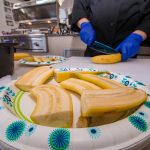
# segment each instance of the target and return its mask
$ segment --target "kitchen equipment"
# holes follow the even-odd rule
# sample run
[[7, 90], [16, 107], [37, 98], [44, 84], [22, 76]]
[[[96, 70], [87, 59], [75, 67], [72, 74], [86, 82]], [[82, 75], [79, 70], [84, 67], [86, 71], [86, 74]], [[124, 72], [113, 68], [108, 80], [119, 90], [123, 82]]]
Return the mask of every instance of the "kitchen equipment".
[[38, 32], [34, 33], [31, 32], [27, 34], [14, 34], [6, 35], [2, 36], [2, 39], [5, 40], [14, 40], [18, 43], [15, 47], [16, 51], [20, 51], [35, 52], [47, 52], [48, 50], [48, 46], [46, 34], [42, 33], [36, 33]]
[[12, 42], [14, 41], [1, 41], [0, 39], [0, 78], [7, 75], [11, 75], [13, 74], [14, 66], [14, 54], [13, 56], [14, 52], [14, 44], [16, 44]]
[[[32, 123], [32, 121], [29, 117], [34, 108], [35, 104], [30, 95], [26, 92], [21, 91], [14, 87], [14, 82], [11, 82], [7, 88], [3, 87], [4, 92], [0, 96], [2, 100], [0, 102], [1, 107], [0, 112], [0, 119], [1, 117], [0, 127], [1, 131], [0, 138], [5, 144], [18, 149], [22, 149], [22, 147], [25, 149], [72, 149], [81, 149], [85, 150], [102, 149], [112, 150], [123, 149], [129, 150], [133, 149], [137, 149], [139, 145], [142, 145], [148, 138], [150, 134], [150, 129], [149, 131], [150, 124], [149, 119], [150, 109], [150, 95], [148, 96], [148, 101], [144, 104], [136, 111], [131, 115], [125, 118], [114, 123], [108, 124], [101, 126], [80, 129], [74, 128], [67, 129], [63, 128], [54, 128], [42, 126], [37, 125]], [[126, 76], [114, 73], [111, 72], [107, 77], [108, 77], [125, 85], [131, 87], [135, 87], [141, 89], [150, 94], [149, 90], [143, 84], [130, 78]], [[80, 110], [80, 102], [77, 96], [73, 96], [74, 105], [75, 117], [79, 116]], [[59, 69], [59, 71], [89, 71], [93, 70], [97, 71], [96, 69], [92, 68], [87, 69], [83, 68], [68, 68], [64, 67]], [[11, 109], [13, 113], [8, 110]], [[53, 84], [57, 84], [54, 81]], [[18, 119], [19, 116], [22, 119]], [[14, 115], [16, 112], [17, 116]]]
[[34, 21], [42, 21], [46, 19], [46, 20], [49, 19], [52, 23], [52, 21], [57, 22], [58, 20], [59, 13], [58, 12], [59, 5], [57, 1], [58, 0], [31, 0], [31, 1], [16, 3], [14, 4], [13, 9], [14, 19], [20, 23], [26, 23]]
[[97, 41], [95, 41], [88, 47], [94, 51], [99, 52], [100, 54], [104, 53], [102, 54], [113, 54], [118, 53], [116, 50], [109, 46], [104, 44]]

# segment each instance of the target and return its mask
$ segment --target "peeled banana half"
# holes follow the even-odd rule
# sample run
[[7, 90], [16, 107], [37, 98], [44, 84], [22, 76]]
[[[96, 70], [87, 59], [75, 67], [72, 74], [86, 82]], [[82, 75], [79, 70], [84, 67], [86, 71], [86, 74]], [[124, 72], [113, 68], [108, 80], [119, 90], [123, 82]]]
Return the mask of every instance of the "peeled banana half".
[[100, 55], [92, 57], [91, 60], [93, 63], [100, 64], [111, 64], [120, 62], [122, 57], [120, 53], [116, 53], [118, 54], [103, 55]]
[[33, 69], [25, 74], [21, 77], [15, 82], [15, 86], [19, 88], [20, 90], [25, 91], [30, 91], [30, 89], [36, 86], [41, 85], [45, 83], [46, 83], [46, 81], [52, 77], [54, 72], [54, 69], [49, 67], [50, 66], [41, 66], [43, 67], [38, 67]]
[[92, 83], [82, 80], [73, 78], [69, 78], [71, 79], [68, 79], [60, 83], [60, 85], [64, 88], [68, 90], [70, 90], [77, 93], [81, 95], [83, 91], [83, 90], [88, 89], [92, 89], [90, 90], [94, 89], [92, 90], [97, 89], [101, 89], [101, 88], [97, 86]]
[[75, 73], [76, 77], [80, 78], [79, 79], [87, 81], [92, 83], [104, 89], [111, 89], [113, 88], [126, 87], [121, 84], [117, 82], [104, 77], [99, 76], [90, 74], [87, 74]]
[[81, 97], [81, 104], [82, 116], [85, 117], [97, 116], [104, 115], [104, 113], [113, 112], [120, 112], [128, 110], [139, 106], [147, 100], [147, 95], [144, 91], [136, 89], [130, 88], [117, 88], [115, 89], [96, 90], [84, 90]]
[[72, 100], [70, 94], [62, 88], [58, 86], [50, 84], [46, 84], [46, 85], [37, 86], [30, 91], [31, 95], [35, 98], [36, 102], [36, 106], [30, 117], [35, 123], [46, 126], [55, 127], [68, 128], [72, 127], [73, 117], [73, 111]]

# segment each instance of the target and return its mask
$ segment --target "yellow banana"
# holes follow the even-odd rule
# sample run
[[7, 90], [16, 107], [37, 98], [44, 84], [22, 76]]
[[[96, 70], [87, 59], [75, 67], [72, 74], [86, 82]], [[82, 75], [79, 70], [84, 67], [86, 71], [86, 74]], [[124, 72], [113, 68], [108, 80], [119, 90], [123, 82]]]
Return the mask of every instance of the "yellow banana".
[[126, 87], [121, 84], [117, 82], [104, 77], [96, 76], [98, 75], [87, 74], [75, 73], [75, 74], [79, 79], [87, 81], [92, 83], [104, 89], [108, 89], [122, 87]]
[[35, 98], [36, 104], [36, 106], [30, 117], [35, 123], [46, 126], [55, 127], [67, 128], [72, 127], [73, 117], [73, 111], [72, 100], [70, 94], [62, 88], [58, 86], [50, 84], [46, 84], [46, 85], [37, 86], [30, 91], [31, 95]]
[[42, 61], [41, 57], [33, 56], [34, 61], [37, 62], [42, 62]]
[[81, 95], [83, 91], [83, 90], [88, 89], [101, 89], [101, 88], [89, 82], [78, 79], [73, 78], [69, 78], [71, 79], [68, 79], [60, 83], [60, 85], [64, 88], [75, 92]]
[[74, 73], [90, 74], [94, 74], [97, 75], [95, 74], [109, 73], [106, 71], [60, 71], [59, 69], [55, 69], [54, 73], [54, 77], [56, 81], [57, 83], [58, 81], [58, 83], [68, 79], [71, 78], [75, 78], [76, 77]]
[[126, 111], [128, 110], [139, 106], [147, 100], [147, 95], [144, 91], [136, 89], [130, 88], [118, 88], [114, 89], [96, 90], [84, 90], [81, 97], [81, 106], [82, 116], [86, 117], [97, 116], [103, 115], [104, 113], [113, 112], [119, 112]]
[[28, 91], [32, 88], [38, 85], [44, 84], [45, 82], [53, 76], [54, 69], [49, 67], [50, 66], [41, 66], [43, 67], [38, 67], [33, 69], [25, 74], [21, 77], [15, 82], [15, 86], [24, 91]]
[[31, 55], [27, 53], [14, 53], [14, 60], [16, 61], [22, 59], [26, 57], [29, 57]]
[[121, 57], [122, 57], [120, 53], [116, 53], [118, 54], [103, 55], [100, 55], [92, 57], [91, 60], [93, 63], [100, 64], [111, 64], [116, 63], [121, 61]]

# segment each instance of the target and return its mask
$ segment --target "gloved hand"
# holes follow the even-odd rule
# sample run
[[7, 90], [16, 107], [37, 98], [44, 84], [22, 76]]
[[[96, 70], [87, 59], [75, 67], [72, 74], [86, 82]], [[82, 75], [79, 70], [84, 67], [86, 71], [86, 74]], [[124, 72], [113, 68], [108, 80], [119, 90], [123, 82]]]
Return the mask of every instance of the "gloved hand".
[[90, 22], [85, 22], [81, 24], [81, 28], [80, 35], [81, 40], [88, 45], [88, 46], [92, 44], [92, 43], [96, 38], [96, 34]]
[[122, 53], [122, 61], [126, 61], [130, 58], [134, 56], [139, 52], [140, 46], [140, 45], [143, 41], [144, 40], [142, 36], [138, 34], [134, 33], [133, 33], [130, 35], [122, 42], [121, 43], [116, 49], [117, 51]]

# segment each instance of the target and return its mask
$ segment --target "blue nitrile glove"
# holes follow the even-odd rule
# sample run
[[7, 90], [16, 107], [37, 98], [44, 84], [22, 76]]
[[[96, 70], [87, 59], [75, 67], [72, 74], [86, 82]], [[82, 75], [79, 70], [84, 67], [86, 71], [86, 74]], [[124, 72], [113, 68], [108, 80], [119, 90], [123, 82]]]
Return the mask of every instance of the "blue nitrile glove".
[[134, 33], [133, 33], [130, 35], [122, 42], [121, 43], [116, 49], [119, 53], [120, 51], [122, 55], [122, 61], [126, 61], [130, 58], [134, 56], [138, 53], [140, 49], [140, 45], [143, 41], [144, 40], [142, 36], [138, 34]]
[[88, 45], [88, 46], [92, 44], [92, 43], [96, 38], [96, 34], [90, 22], [85, 22], [81, 24], [81, 28], [80, 35], [81, 40]]

